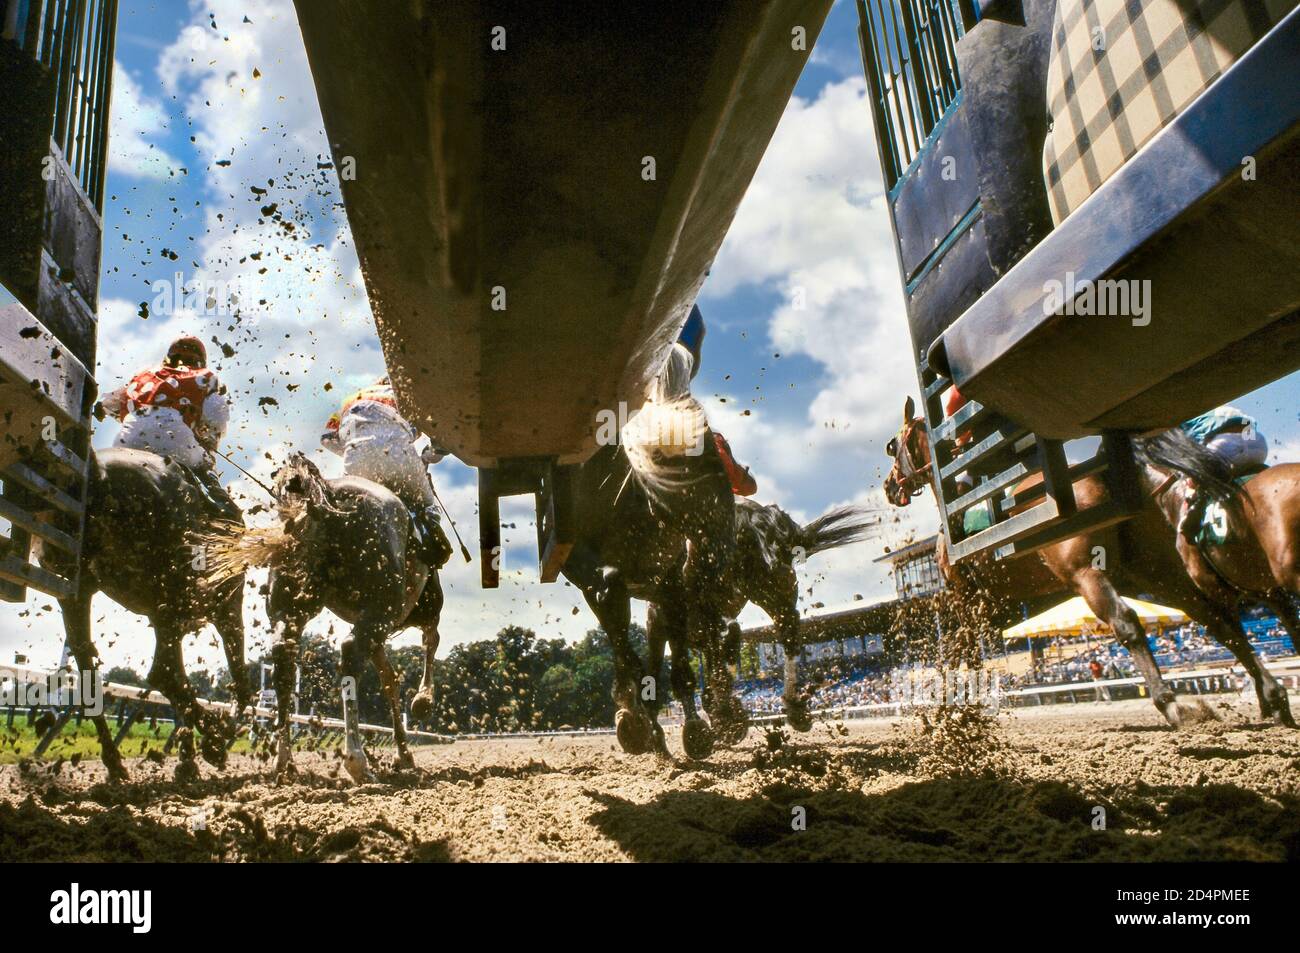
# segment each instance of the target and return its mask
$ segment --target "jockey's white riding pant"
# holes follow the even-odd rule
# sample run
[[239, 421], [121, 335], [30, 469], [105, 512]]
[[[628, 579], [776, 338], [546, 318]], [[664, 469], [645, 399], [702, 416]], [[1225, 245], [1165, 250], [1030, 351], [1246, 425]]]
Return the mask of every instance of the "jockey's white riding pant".
[[398, 495], [408, 507], [415, 509], [434, 508], [435, 500], [424, 462], [412, 442], [410, 429], [397, 423], [390, 426], [368, 420], [364, 426], [350, 427], [346, 415], [339, 429], [345, 473], [375, 481]]
[[1256, 430], [1252, 430], [1249, 436], [1243, 432], [1227, 432], [1214, 435], [1204, 444], [1207, 448], [1225, 461], [1236, 475], [1264, 465], [1267, 461], [1268, 451], [1267, 439]]
[[198, 442], [192, 430], [184, 421], [179, 411], [168, 407], [152, 407], [127, 414], [114, 441], [114, 446], [155, 452], [196, 469], [206, 469], [212, 466], [211, 457]]

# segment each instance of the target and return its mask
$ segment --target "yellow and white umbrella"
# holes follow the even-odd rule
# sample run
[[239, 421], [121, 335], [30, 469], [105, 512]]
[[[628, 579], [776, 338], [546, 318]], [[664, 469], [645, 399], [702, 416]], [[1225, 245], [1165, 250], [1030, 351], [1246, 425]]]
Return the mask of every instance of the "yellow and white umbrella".
[[[1003, 631], [1004, 639], [1008, 640], [1047, 635], [1076, 634], [1093, 634], [1110, 635], [1110, 627], [1101, 621], [1091, 610], [1083, 598], [1077, 596]], [[1188, 617], [1180, 610], [1125, 596], [1125, 602], [1136, 612], [1143, 627], [1158, 626], [1176, 626], [1188, 621]]]

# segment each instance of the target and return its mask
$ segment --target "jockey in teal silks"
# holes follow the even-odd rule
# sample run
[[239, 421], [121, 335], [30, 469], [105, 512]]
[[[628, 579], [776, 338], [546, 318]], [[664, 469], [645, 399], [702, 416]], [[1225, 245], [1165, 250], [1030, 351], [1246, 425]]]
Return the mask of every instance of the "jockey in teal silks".
[[[693, 305], [687, 321], [679, 335], [675, 347], [685, 350], [691, 358], [691, 380], [697, 375], [701, 362], [702, 346], [706, 331], [703, 318], [698, 305]], [[713, 434], [715, 446], [722, 460], [731, 483], [733, 493], [739, 496], [750, 496], [757, 492], [757, 485], [748, 468], [738, 464], [735, 460], [728, 443], [722, 435], [715, 430]]]
[[[1229, 467], [1235, 478], [1265, 468], [1268, 452], [1268, 442], [1258, 429], [1255, 419], [1234, 407], [1223, 405], [1180, 424], [1181, 429], [1223, 460]], [[1179, 532], [1193, 542], [1198, 535], [1207, 504], [1197, 489], [1194, 481], [1188, 480], [1189, 491], [1184, 500], [1183, 514], [1179, 522]]]

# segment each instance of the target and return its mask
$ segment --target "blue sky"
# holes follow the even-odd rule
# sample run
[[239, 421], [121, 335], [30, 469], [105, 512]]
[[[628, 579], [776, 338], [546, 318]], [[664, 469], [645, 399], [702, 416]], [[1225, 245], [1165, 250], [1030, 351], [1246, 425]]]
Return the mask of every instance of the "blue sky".
[[[125, 0], [120, 5], [103, 261], [99, 379], [106, 389], [158, 357], [172, 335], [193, 330], [234, 350], [217, 365], [235, 400], [227, 452], [263, 478], [289, 448], [315, 449], [321, 424], [343, 392], [381, 372], [382, 360], [334, 178], [315, 96], [290, 0], [145, 3]], [[853, 3], [840, 0], [834, 8], [700, 297], [710, 332], [695, 392], [760, 483], [760, 500], [779, 503], [805, 521], [831, 505], [851, 501], [882, 508], [883, 446], [897, 425], [904, 394], [916, 390], [895, 256], [860, 66]], [[506, 506], [506, 577], [496, 593], [479, 590], [477, 566], [450, 565], [444, 581], [449, 598], [442, 629], [444, 645], [490, 636], [506, 623], [529, 625], [544, 637], [578, 638], [596, 623], [572, 587], [537, 584], [531, 508], [522, 500]], [[880, 539], [813, 560], [803, 569], [804, 605], [886, 597], [893, 587], [873, 558], [936, 525], [933, 506], [924, 498], [904, 513], [889, 512]], [[57, 659], [62, 633], [57, 610], [36, 596], [24, 607], [0, 607], [0, 651], [21, 651], [46, 664]], [[1300, 374], [1236, 401], [1255, 416], [1282, 456], [1300, 459]], [[100, 596], [94, 605], [99, 645], [107, 661], [146, 667], [154, 644], [146, 624]], [[223, 305], [236, 293], [240, 318], [155, 307], [159, 292], [179, 270], [188, 285], [214, 287]], [[476, 523], [474, 472], [450, 460], [435, 469], [439, 492], [469, 535]], [[264, 613], [250, 601], [250, 651], [266, 645]], [[190, 665], [217, 664], [206, 635], [189, 644]], [[223, 475], [250, 502], [261, 498], [248, 482], [229, 469]], [[809, 308], [796, 312], [790, 303], [795, 288], [806, 292]], [[323, 617], [317, 628], [340, 633], [343, 623]], [[96, 433], [98, 445], [112, 441], [111, 423]], [[336, 459], [321, 455], [326, 472], [338, 472]], [[741, 621], [765, 621], [751, 608]]]

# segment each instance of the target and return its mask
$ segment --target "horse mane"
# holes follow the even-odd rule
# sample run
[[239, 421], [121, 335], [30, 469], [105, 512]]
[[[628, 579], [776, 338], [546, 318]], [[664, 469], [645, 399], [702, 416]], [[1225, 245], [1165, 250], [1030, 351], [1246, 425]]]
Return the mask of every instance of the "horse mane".
[[878, 526], [878, 520], [868, 520], [866, 510], [850, 504], [833, 508], [802, 527], [800, 543], [808, 556], [824, 551], [863, 541], [871, 537], [873, 529]]
[[290, 519], [308, 509], [314, 507], [334, 512], [340, 512], [332, 489], [315, 464], [299, 451], [295, 451], [281, 469], [277, 472], [275, 486], [278, 510], [283, 519]]
[[691, 466], [691, 458], [702, 458], [709, 435], [707, 419], [702, 406], [689, 393], [693, 356], [683, 347], [674, 346], [668, 355], [664, 368], [652, 383], [645, 404], [627, 421], [620, 434], [620, 441], [628, 461], [631, 476], [653, 502], [681, 492], [701, 478], [700, 468]]
[[756, 549], [769, 568], [790, 564], [798, 548], [804, 558], [825, 551], [865, 540], [877, 523], [866, 519], [866, 511], [859, 507], [848, 505], [833, 508], [802, 527], [778, 505], [764, 505], [740, 498], [736, 503], [736, 535], [738, 547], [746, 543]]
[[1231, 507], [1239, 507], [1243, 497], [1242, 489], [1233, 479], [1230, 468], [1222, 459], [1194, 440], [1180, 428], [1175, 427], [1149, 437], [1134, 437], [1133, 444], [1135, 455], [1141, 464], [1165, 471], [1173, 471], [1194, 479], [1199, 490], [1213, 501]]

